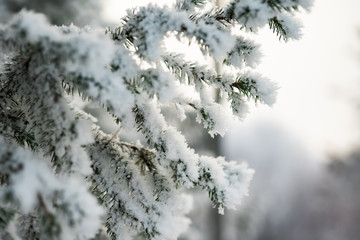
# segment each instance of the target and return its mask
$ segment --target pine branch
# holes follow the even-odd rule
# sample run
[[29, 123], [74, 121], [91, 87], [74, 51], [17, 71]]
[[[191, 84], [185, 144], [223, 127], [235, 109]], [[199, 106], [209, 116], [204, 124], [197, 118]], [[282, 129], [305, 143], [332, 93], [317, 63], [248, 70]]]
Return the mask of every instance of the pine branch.
[[278, 19], [279, 18], [276, 17], [269, 19], [269, 26], [272, 31], [279, 37], [279, 40], [281, 40], [281, 38], [286, 41], [288, 39], [286, 30], [285, 29], [283, 25], [283, 21]]
[[[205, 127], [211, 136], [225, 133], [229, 125], [227, 121], [235, 115], [241, 116], [248, 100], [258, 101], [271, 105], [274, 101], [275, 86], [265, 78], [243, 70], [256, 64], [257, 46], [253, 42], [233, 34], [230, 28], [234, 27], [253, 31], [267, 24], [281, 38], [286, 39], [294, 36], [289, 20], [294, 19], [290, 13], [300, 7], [305, 7], [304, 1], [260, 0], [232, 0], [223, 8], [204, 9], [212, 2], [203, 0], [177, 0], [175, 8], [150, 5], [130, 10], [119, 26], [113, 30], [108, 28], [105, 35], [87, 28], [51, 26], [42, 15], [23, 11], [0, 27], [0, 41], [1, 55], [7, 54], [11, 56], [0, 75], [0, 196], [15, 208], [19, 216], [15, 219], [21, 237], [25, 239], [51, 239], [64, 238], [65, 231], [69, 240], [99, 238], [101, 225], [105, 225], [110, 239], [126, 239], [136, 237], [148, 239], [175, 239], [185, 230], [189, 222], [185, 216], [189, 210], [181, 190], [199, 187], [208, 192], [211, 202], [222, 212], [224, 207], [234, 209], [246, 194], [253, 172], [245, 165], [227, 161], [220, 157], [216, 158], [199, 155], [189, 147], [185, 138], [174, 126], [170, 125], [161, 109], [167, 107], [178, 106], [184, 116], [189, 109], [196, 112], [198, 121]], [[116, 135], [107, 135], [100, 131], [99, 123], [70, 102], [76, 93], [86, 101], [97, 103], [111, 114], [122, 129], [131, 130], [138, 129], [147, 141], [145, 146], [120, 141]], [[203, 53], [236, 70], [231, 73], [225, 71], [220, 76], [207, 65], [186, 61], [182, 55], [166, 53], [161, 43], [171, 34], [180, 39], [195, 40]], [[13, 218], [0, 206], [0, 230], [5, 228]], [[215, 100], [214, 91], [218, 91], [225, 103]], [[101, 220], [104, 212], [100, 204], [108, 211], [107, 219]], [[95, 124], [93, 129], [84, 124], [86, 119]], [[92, 184], [90, 192], [84, 178]], [[52, 168], [46, 164], [53, 161]]]
[[136, 230], [142, 231], [147, 235], [146, 239], [150, 239], [160, 234], [156, 227], [156, 220], [155, 223], [153, 217], [155, 214], [158, 218], [165, 217], [164, 211], [172, 211], [160, 208], [159, 202], [167, 201], [169, 197], [165, 197], [171, 188], [166, 186], [170, 183], [166, 183], [166, 177], [159, 175], [159, 164], [154, 161], [155, 159], [153, 151], [131, 144], [120, 142], [98, 131], [94, 144], [88, 148], [93, 164], [94, 174], [91, 178], [94, 186], [93, 190], [104, 204], [109, 207], [109, 214], [106, 225], [110, 236], [115, 239], [120, 233], [116, 230], [120, 221]]
[[242, 69], [243, 65], [253, 67], [257, 62], [255, 61], [259, 61], [259, 57], [260, 55], [258, 51], [258, 46], [254, 43], [251, 41], [247, 40], [242, 37], [237, 37], [236, 39], [236, 43], [231, 51], [228, 52], [227, 57], [222, 61], [227, 65], [234, 66]]
[[[73, 234], [74, 239], [79, 238], [88, 238], [88, 236], [95, 235], [97, 229], [88, 229], [86, 233], [82, 232], [83, 227], [95, 226], [99, 227], [102, 210], [97, 204], [95, 200], [87, 191], [86, 187], [77, 179], [73, 177], [69, 177], [65, 179], [54, 175], [53, 170], [48, 167], [45, 161], [36, 154], [13, 144], [7, 143], [0, 135], [0, 175], [5, 174], [9, 176], [9, 184], [1, 189], [2, 202], [8, 202], [13, 203], [19, 208], [22, 213], [27, 213], [35, 211], [35, 218], [33, 222], [38, 226], [39, 231], [35, 235], [42, 239], [55, 239], [60, 238], [63, 233], [62, 229], [66, 228], [69, 232]], [[26, 227], [24, 231], [32, 231]]]
[[176, 3], [176, 9], [187, 11], [193, 11], [194, 9], [194, 8], [203, 6], [207, 0], [177, 0]]
[[16, 211], [10, 208], [0, 206], [0, 232], [5, 232], [5, 231], [7, 227], [10, 222], [14, 218]]
[[[220, 48], [228, 48], [230, 44], [231, 36], [228, 31], [216, 24], [216, 21], [211, 21], [205, 22], [199, 18], [196, 23], [192, 21], [182, 12], [172, 12], [165, 8], [163, 9], [149, 5], [150, 6], [140, 8], [129, 13], [123, 20], [123, 24], [119, 27], [110, 32], [114, 40], [118, 40], [121, 42], [130, 42], [132, 46], [134, 46], [136, 53], [140, 57], [152, 61], [156, 61], [159, 59], [161, 50], [159, 49], [160, 43], [168, 33], [173, 32], [178, 33], [177, 37], [185, 36], [189, 39], [195, 38], [200, 46], [204, 54], [209, 52], [216, 57], [219, 54]], [[221, 40], [227, 39], [228, 43], [226, 44]], [[157, 31], [152, 31], [147, 29], [157, 29]], [[210, 29], [214, 34], [208, 34]]]
[[[242, 195], [233, 187], [242, 184], [240, 179], [248, 178], [250, 182], [252, 171], [247, 171], [244, 166], [235, 166], [233, 162], [229, 165], [221, 158], [215, 159], [208, 157], [199, 156], [191, 149], [187, 145], [181, 134], [170, 127], [163, 127], [160, 131], [159, 124], [163, 120], [158, 116], [157, 121], [147, 122], [147, 118], [154, 119], [152, 115], [158, 112], [150, 103], [144, 103], [136, 109], [137, 118], [137, 122], [141, 130], [147, 138], [149, 144], [155, 148], [156, 152], [156, 157], [161, 165], [172, 174], [172, 179], [177, 186], [184, 186], [190, 188], [194, 186], [200, 186], [210, 192], [214, 205], [218, 205], [220, 210], [223, 206], [232, 208]], [[233, 166], [234, 174], [239, 176], [238, 180], [232, 179], [227, 179], [226, 174], [222, 171], [227, 171], [228, 166]], [[237, 200], [233, 199], [229, 200], [229, 195], [230, 191]], [[174, 152], [173, 146], [177, 146], [178, 149]]]
[[18, 222], [19, 236], [23, 239], [36, 240], [40, 240], [41, 238], [40, 228], [39, 223], [39, 216], [34, 213], [30, 213], [30, 214], [19, 215]]
[[[59, 172], [63, 170], [73, 171], [77, 164], [82, 161], [86, 161], [86, 159], [79, 159], [77, 154], [72, 151], [79, 151], [76, 147], [81, 148], [81, 143], [76, 146], [76, 139], [78, 138], [77, 125], [78, 123], [68, 107], [60, 85], [56, 78], [49, 69], [45, 68], [41, 70], [37, 69], [39, 74], [35, 75], [30, 72], [29, 65], [29, 60], [24, 62], [22, 58], [15, 58], [13, 63], [9, 65], [5, 72], [6, 79], [2, 91], [9, 92], [17, 99], [22, 102], [20, 108], [23, 113], [16, 116], [23, 124], [27, 123], [27, 128], [31, 129], [33, 140], [32, 146], [36, 146], [38, 150], [43, 150], [45, 155], [51, 155], [55, 169]], [[36, 59], [41, 57], [34, 53], [28, 59]], [[31, 81], [23, 77], [27, 76]], [[52, 110], [57, 106], [56, 111]], [[41, 99], [39, 96], [45, 96]], [[37, 113], [41, 113], [40, 117]]]

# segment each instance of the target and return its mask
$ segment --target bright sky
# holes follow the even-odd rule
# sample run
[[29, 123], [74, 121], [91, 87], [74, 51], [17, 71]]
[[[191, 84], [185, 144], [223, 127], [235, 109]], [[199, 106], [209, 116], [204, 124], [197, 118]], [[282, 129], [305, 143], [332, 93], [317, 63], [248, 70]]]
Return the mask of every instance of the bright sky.
[[[260, 106], [251, 110], [251, 113], [241, 125], [245, 125], [257, 119], [269, 119], [277, 122], [299, 139], [310, 152], [320, 158], [329, 153], [344, 153], [350, 150], [354, 145], [358, 145], [360, 138], [360, 125], [358, 109], [360, 105], [360, 18], [358, 12], [360, 5], [360, 0], [333, 1], [325, 0], [315, 0], [315, 4], [310, 14], [304, 14], [301, 18], [304, 24], [303, 36], [300, 40], [282, 43], [269, 31], [261, 31], [261, 43], [265, 57], [259, 69], [268, 77], [278, 83], [280, 87], [278, 94], [278, 100], [272, 109]], [[107, 0], [104, 16], [111, 21], [117, 21], [124, 14], [126, 8], [143, 4], [151, 1], [137, 0], [128, 1], [116, 0]], [[152, 2], [169, 3], [170, 0], [157, 0]]]
[[303, 36], [300, 40], [286, 43], [279, 43], [275, 38], [271, 39], [271, 35], [268, 31], [264, 33], [263, 50], [266, 56], [263, 60], [262, 69], [268, 77], [278, 82], [281, 88], [278, 93], [278, 102], [272, 109], [264, 109], [254, 114], [250, 119], [260, 117], [274, 118], [295, 134], [314, 154], [319, 155], [330, 153], [345, 153], [359, 143], [360, 129], [359, 113], [360, 94], [360, 16], [357, 12], [360, 8], [360, 1], [356, 0], [338, 1], [316, 0], [312, 12], [302, 17], [304, 25]]

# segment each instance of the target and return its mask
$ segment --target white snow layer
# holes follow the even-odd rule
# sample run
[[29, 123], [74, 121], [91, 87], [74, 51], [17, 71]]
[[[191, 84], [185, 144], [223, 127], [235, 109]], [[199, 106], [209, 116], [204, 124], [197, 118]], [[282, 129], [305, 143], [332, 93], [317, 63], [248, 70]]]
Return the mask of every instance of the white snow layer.
[[[95, 236], [102, 223], [102, 217], [105, 213], [103, 208], [99, 206], [94, 196], [88, 192], [87, 184], [82, 180], [74, 176], [70, 177], [66, 176], [55, 176], [51, 168], [47, 165], [46, 160], [25, 149], [6, 143], [3, 137], [0, 135], [0, 156], [4, 159], [8, 160], [4, 168], [0, 170], [0, 173], [10, 174], [10, 180], [7, 191], [11, 192], [20, 205], [22, 212], [29, 213], [37, 206], [45, 210], [58, 215], [62, 221], [62, 228], [67, 231], [62, 232], [62, 239], [88, 239]], [[55, 211], [52, 205], [53, 201], [67, 209], [64, 213], [60, 210]], [[74, 221], [74, 225], [70, 225], [69, 221]], [[1, 156], [3, 154], [11, 157]]]

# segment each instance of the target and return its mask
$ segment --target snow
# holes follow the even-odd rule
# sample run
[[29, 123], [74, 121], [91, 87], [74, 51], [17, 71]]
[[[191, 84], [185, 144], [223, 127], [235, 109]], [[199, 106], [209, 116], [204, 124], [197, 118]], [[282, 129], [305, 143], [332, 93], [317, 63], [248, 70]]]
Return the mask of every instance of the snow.
[[75, 228], [70, 230], [71, 232], [70, 237], [74, 239], [88, 239], [94, 237], [98, 232], [98, 230], [102, 225], [103, 220], [102, 219], [105, 213], [104, 209], [98, 205], [97, 199], [90, 193], [89, 193], [87, 184], [83, 180], [73, 177], [65, 180], [63, 184], [67, 187], [63, 191], [62, 202], [68, 209], [67, 211], [71, 213], [71, 220], [75, 222]]
[[[58, 71], [64, 71], [77, 77], [84, 78], [79, 83], [87, 95], [96, 99], [104, 104], [108, 104], [112, 107], [115, 114], [123, 119], [123, 124], [127, 126], [133, 126], [133, 121], [131, 115], [131, 110], [134, 106], [134, 97], [124, 83], [124, 77], [130, 78], [134, 78], [138, 76], [139, 67], [135, 61], [131, 56], [130, 52], [120, 45], [114, 43], [108, 36], [88, 28], [80, 29], [74, 26], [64, 27], [66, 26], [59, 27], [51, 26], [45, 19], [43, 15], [25, 11], [21, 11], [18, 17], [11, 20], [7, 27], [8, 29], [6, 39], [14, 41], [19, 38], [15, 35], [21, 35], [24, 31], [26, 38], [13, 44], [19, 44], [26, 42], [33, 44], [40, 44], [43, 48], [43, 54], [47, 54], [50, 60], [52, 60], [61, 66], [54, 66], [54, 75]], [[110, 64], [115, 64], [120, 70], [111, 73], [108, 68]], [[41, 68], [35, 69], [33, 70], [37, 71]], [[85, 79], [91, 81], [84, 82]], [[36, 22], [36, 26], [32, 22]], [[58, 52], [61, 48], [62, 52]], [[62, 59], [59, 63], [58, 59]], [[118, 96], [122, 96], [121, 100]]]
[[20, 161], [20, 165], [24, 169], [14, 176], [14, 174], [11, 178], [13, 192], [16, 198], [20, 201], [21, 207], [23, 212], [28, 213], [33, 210], [35, 206], [38, 202], [38, 194], [50, 195], [52, 190], [59, 188], [60, 185], [55, 178], [50, 169], [45, 163], [33, 158], [29, 152], [19, 150], [15, 151], [14, 159]]
[[[0, 138], [0, 154], [10, 154], [10, 162], [2, 164], [1, 174], [9, 174], [10, 180], [8, 188], [14, 196], [22, 213], [31, 213], [38, 206], [47, 213], [53, 214], [62, 226], [62, 239], [91, 239], [103, 225], [105, 212], [88, 188], [93, 190], [107, 209], [106, 226], [118, 238], [130, 238], [142, 231], [155, 238], [176, 239], [180, 233], [186, 230], [190, 222], [186, 215], [191, 210], [191, 199], [182, 193], [185, 188], [201, 187], [210, 193], [213, 203], [223, 215], [224, 208], [235, 209], [246, 195], [253, 172], [247, 165], [227, 161], [222, 157], [212, 157], [200, 155], [189, 146], [184, 136], [176, 127], [168, 122], [161, 108], [176, 107], [182, 121], [189, 109], [197, 114], [197, 119], [208, 131], [211, 136], [218, 134], [222, 136], [227, 132], [235, 114], [242, 116], [247, 97], [258, 98], [268, 105], [274, 104], [276, 86], [266, 78], [246, 70], [255, 66], [258, 46], [253, 42], [233, 33], [230, 28], [243, 24], [250, 30], [256, 30], [268, 23], [268, 19], [275, 16], [290, 22], [294, 16], [281, 14], [268, 6], [268, 1], [255, 0], [233, 1], [236, 20], [226, 19], [232, 23], [225, 24], [207, 16], [208, 4], [192, 18], [188, 12], [167, 6], [162, 7], [152, 4], [129, 11], [118, 28], [105, 34], [89, 27], [79, 28], [73, 25], [56, 27], [49, 24], [44, 15], [24, 10], [0, 28], [0, 42], [5, 51], [16, 52], [21, 49], [21, 56], [12, 60], [1, 84], [4, 90], [14, 93], [14, 99], [25, 97], [26, 103], [20, 102], [24, 116], [18, 115], [20, 121], [26, 120], [25, 129], [32, 133], [38, 146], [32, 151], [19, 144], [12, 143], [12, 134]], [[121, 127], [127, 130], [139, 129], [147, 141], [145, 145], [121, 142], [117, 138], [118, 131], [111, 135], [102, 134], [97, 122], [70, 103], [72, 96], [64, 93], [64, 87], [70, 91], [79, 91], [81, 97], [102, 105], [121, 122]], [[195, 42], [205, 57], [220, 62], [227, 61], [231, 66], [220, 73], [206, 65], [185, 61], [182, 55], [168, 53], [164, 43], [170, 35], [180, 40], [187, 39], [191, 45]], [[295, 21], [283, 26], [289, 31], [289, 37], [296, 37], [297, 25]], [[12, 110], [12, 106], [0, 103], [3, 110]], [[235, 92], [239, 99], [230, 100]], [[235, 83], [246, 87], [236, 89]], [[307, 1], [300, 1], [305, 8]], [[287, 1], [292, 7], [293, 1]]]
[[252, 71], [248, 71], [244, 73], [243, 72], [243, 77], [248, 78], [249, 78], [255, 81], [255, 88], [252, 88], [252, 94], [258, 95], [264, 102], [266, 104], [270, 106], [274, 104], [276, 101], [277, 91], [279, 87], [278, 87], [276, 83], [271, 81], [267, 78], [258, 73], [250, 72]]
[[[228, 30], [218, 28], [217, 26], [204, 23], [201, 19], [197, 24], [190, 20], [185, 12], [175, 12], [166, 6], [162, 8], [149, 4], [150, 5], [133, 10], [128, 10], [129, 19], [124, 26], [126, 30], [131, 32], [136, 37], [134, 44], [140, 54], [152, 61], [158, 61], [163, 52], [163, 46], [162, 42], [167, 35], [172, 32], [178, 32], [177, 38], [185, 36], [190, 40], [194, 37], [203, 48], [205, 54], [208, 48], [214, 58], [220, 61], [225, 58], [226, 52], [230, 50], [235, 43], [234, 39]], [[142, 19], [137, 24], [138, 19]]]
[[260, 45], [255, 42], [255, 41], [243, 36], [241, 36], [245, 34], [238, 33], [235, 29], [234, 34], [238, 35], [236, 37], [236, 43], [233, 49], [228, 53], [228, 57], [226, 58], [226, 62], [229, 63], [235, 67], [239, 69], [244, 69], [242, 68], [248, 67], [253, 68], [257, 66], [260, 61], [262, 57], [262, 54], [260, 50]]
[[[65, 239], [86, 239], [94, 237], [101, 225], [104, 212], [103, 208], [99, 206], [94, 196], [88, 192], [87, 186], [81, 179], [76, 177], [55, 176], [52, 170], [42, 158], [29, 151], [5, 142], [4, 138], [0, 136], [0, 153], [5, 155], [0, 155], [4, 160], [7, 153], [9, 157], [6, 167], [0, 170], [0, 173], [10, 174], [10, 182], [8, 191], [12, 193], [15, 199], [19, 202], [22, 212], [29, 213], [33, 211], [36, 206], [44, 208], [44, 211], [49, 211], [54, 214], [59, 214], [63, 221], [64, 228], [68, 228], [68, 231], [72, 231], [71, 238]], [[59, 209], [55, 211], [52, 205], [53, 201], [62, 206], [64, 210]], [[74, 225], [70, 225], [70, 221], [74, 221]], [[68, 233], [63, 233], [65, 237]]]
[[246, 0], [244, 1], [237, 1], [236, 7], [235, 9], [235, 13], [241, 13], [249, 11], [249, 13], [246, 13], [245, 17], [244, 17], [240, 15], [236, 17], [236, 18], [240, 19], [245, 18], [243, 21], [247, 27], [256, 30], [259, 26], [263, 26], [268, 23], [268, 19], [271, 18], [272, 12], [270, 8], [267, 5], [266, 1], [258, 0]]

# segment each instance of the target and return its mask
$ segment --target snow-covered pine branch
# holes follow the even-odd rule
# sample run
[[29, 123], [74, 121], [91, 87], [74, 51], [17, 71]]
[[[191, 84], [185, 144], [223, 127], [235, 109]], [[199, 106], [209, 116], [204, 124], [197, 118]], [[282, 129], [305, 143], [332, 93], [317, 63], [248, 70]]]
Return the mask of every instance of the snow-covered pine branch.
[[[242, 36], [231, 31], [232, 26], [243, 31], [253, 31], [267, 24], [284, 40], [298, 35], [298, 27], [293, 27], [294, 12], [301, 8], [308, 8], [308, 1], [294, 0], [233, 0], [221, 8], [211, 7], [214, 1], [192, 0], [177, 0], [172, 7], [160, 7], [152, 4], [130, 10], [117, 28], [100, 31], [73, 26], [52, 26], [44, 15], [23, 10], [0, 26], [1, 65], [0, 82], [0, 238], [9, 239], [94, 239], [103, 227], [111, 239], [130, 239], [136, 236], [148, 239], [176, 239], [187, 227], [190, 222], [184, 215], [190, 210], [190, 199], [182, 190], [198, 187], [207, 191], [213, 204], [222, 213], [224, 208], [235, 209], [247, 192], [253, 173], [246, 165], [226, 161], [221, 157], [214, 158], [200, 155], [190, 148], [181, 132], [169, 123], [160, 109], [165, 106], [175, 106], [183, 111], [191, 111], [197, 113], [197, 119], [212, 136], [217, 134], [224, 135], [228, 129], [228, 121], [237, 116], [243, 118], [247, 100], [258, 101], [271, 105], [274, 101], [276, 86], [258, 73], [251, 71], [259, 57], [258, 45]], [[124, 129], [137, 129], [146, 139], [145, 144], [126, 142], [116, 136], [103, 133], [94, 118], [70, 104], [75, 94], [79, 94], [86, 101], [94, 102], [105, 108]], [[196, 43], [203, 54], [231, 67], [234, 71], [226, 71], [220, 75], [207, 65], [187, 61], [181, 54], [164, 49], [162, 42], [170, 35]], [[214, 96], [214, 90], [218, 90], [225, 102], [218, 102]]]

